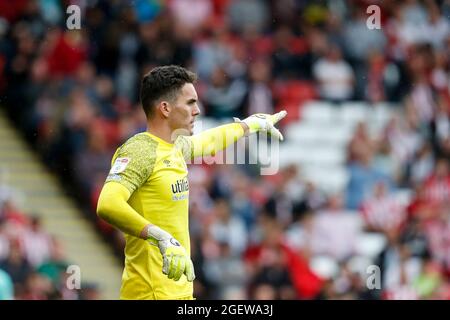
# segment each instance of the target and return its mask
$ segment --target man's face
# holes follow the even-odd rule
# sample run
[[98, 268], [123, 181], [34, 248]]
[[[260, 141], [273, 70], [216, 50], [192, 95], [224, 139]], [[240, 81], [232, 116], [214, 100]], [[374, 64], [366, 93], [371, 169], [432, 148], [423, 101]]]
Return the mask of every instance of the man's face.
[[179, 94], [175, 102], [171, 104], [172, 108], [169, 117], [169, 123], [172, 130], [173, 131], [181, 129], [180, 134], [185, 135], [192, 135], [194, 123], [196, 116], [200, 114], [200, 111], [198, 105], [198, 97], [194, 86], [190, 83], [186, 83], [181, 89]]

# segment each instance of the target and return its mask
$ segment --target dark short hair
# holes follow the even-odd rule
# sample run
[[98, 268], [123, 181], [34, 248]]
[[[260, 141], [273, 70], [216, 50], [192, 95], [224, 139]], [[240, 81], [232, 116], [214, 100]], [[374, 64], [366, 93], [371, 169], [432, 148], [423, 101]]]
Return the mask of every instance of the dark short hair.
[[143, 77], [140, 92], [140, 97], [141, 103], [147, 118], [153, 115], [155, 104], [162, 98], [174, 101], [177, 97], [181, 88], [187, 83], [194, 83], [197, 78], [196, 74], [180, 66], [172, 65], [167, 66], [160, 66], [154, 68]]

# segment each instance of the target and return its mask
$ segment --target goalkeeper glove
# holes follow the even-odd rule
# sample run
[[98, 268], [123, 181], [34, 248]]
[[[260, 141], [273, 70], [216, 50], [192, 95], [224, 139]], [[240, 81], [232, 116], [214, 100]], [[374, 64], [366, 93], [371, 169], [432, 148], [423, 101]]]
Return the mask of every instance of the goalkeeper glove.
[[234, 118], [234, 122], [243, 122], [248, 126], [250, 134], [260, 131], [265, 131], [282, 141], [284, 139], [281, 133], [274, 125], [286, 116], [287, 112], [284, 110], [272, 115], [259, 113], [252, 115], [242, 121], [238, 118]]
[[163, 258], [163, 266], [162, 270], [163, 274], [167, 275], [169, 279], [173, 279], [174, 281], [178, 281], [184, 273], [186, 276], [188, 281], [191, 282], [195, 279], [195, 276], [193, 264], [185, 249], [172, 235], [156, 226], [153, 225], [148, 228], [147, 240], [149, 240], [150, 244], [157, 246], [159, 249]]

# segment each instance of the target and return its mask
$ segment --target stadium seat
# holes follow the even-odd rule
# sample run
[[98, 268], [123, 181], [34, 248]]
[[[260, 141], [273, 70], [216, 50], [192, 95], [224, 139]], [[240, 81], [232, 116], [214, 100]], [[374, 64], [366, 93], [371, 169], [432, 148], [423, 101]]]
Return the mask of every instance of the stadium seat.
[[305, 143], [307, 142], [312, 143], [316, 143], [321, 133], [321, 128], [313, 124], [313, 125], [305, 123], [300, 122], [296, 122], [287, 126], [285, 130], [285, 136], [287, 140], [292, 142], [301, 141]]
[[341, 125], [336, 125], [328, 127], [325, 132], [327, 132], [328, 133], [326, 141], [330, 144], [337, 146], [341, 146], [341, 147], [345, 148], [352, 136], [354, 131], [354, 126], [350, 125], [345, 125], [339, 124]]
[[298, 163], [305, 164], [314, 164], [319, 165], [323, 164], [332, 165], [339, 165], [344, 163], [345, 159], [345, 152], [342, 148], [338, 147], [334, 147], [328, 146], [321, 147], [320, 145], [312, 145], [303, 149], [299, 148], [298, 144], [292, 143], [288, 143], [280, 145], [280, 158], [286, 158]]
[[341, 122], [349, 124], [356, 124], [359, 122], [366, 122], [369, 118], [369, 108], [367, 104], [363, 102], [347, 102], [340, 106], [341, 110], [339, 113], [339, 117]]
[[327, 102], [319, 101], [309, 101], [299, 108], [301, 108], [301, 118], [303, 122], [325, 123], [328, 124], [332, 123], [335, 119], [337, 110], [332, 105]]
[[312, 182], [326, 192], [330, 194], [340, 193], [344, 191], [348, 182], [349, 176], [347, 171], [344, 166], [338, 165], [304, 165], [301, 172], [305, 179]]
[[279, 162], [280, 166], [283, 167], [292, 164], [299, 164], [301, 163], [302, 151], [300, 150], [299, 149], [297, 145], [293, 143], [285, 143], [280, 145]]
[[287, 141], [315, 144], [320, 144], [338, 146], [342, 147], [348, 143], [354, 131], [354, 125], [347, 123], [318, 123], [304, 119], [306, 121], [299, 122], [295, 122], [287, 126], [285, 130], [285, 137]]
[[283, 119], [283, 123], [287, 124], [295, 121], [300, 119], [301, 113], [301, 106], [307, 101], [315, 99], [317, 96], [317, 94], [313, 83], [308, 81], [292, 80], [287, 81], [278, 81], [274, 84], [273, 89], [274, 97], [277, 102], [276, 111], [284, 110], [288, 110], [288, 115]]
[[[377, 137], [393, 113], [393, 108], [385, 104], [379, 104], [371, 106], [364, 102], [347, 102], [340, 106], [334, 106], [327, 102], [315, 100], [310, 100], [298, 109], [302, 112], [302, 120], [288, 124], [284, 131], [286, 141], [281, 145], [280, 154], [280, 165], [294, 163], [302, 167], [307, 178], [326, 191], [333, 192], [344, 190], [348, 180], [348, 174], [344, 166], [346, 158], [346, 147], [350, 140], [358, 123], [362, 121], [367, 123], [370, 133]], [[333, 168], [328, 170], [325, 168]]]

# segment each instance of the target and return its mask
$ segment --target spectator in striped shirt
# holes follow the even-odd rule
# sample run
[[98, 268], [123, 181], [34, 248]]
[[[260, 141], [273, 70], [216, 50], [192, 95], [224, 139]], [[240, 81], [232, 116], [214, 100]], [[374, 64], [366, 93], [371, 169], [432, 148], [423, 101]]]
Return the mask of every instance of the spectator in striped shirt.
[[364, 201], [361, 207], [360, 211], [369, 230], [381, 232], [385, 232], [391, 229], [400, 229], [406, 221], [407, 216], [405, 207], [394, 194], [388, 193], [386, 185], [382, 181], [375, 184], [373, 191], [373, 196]]

